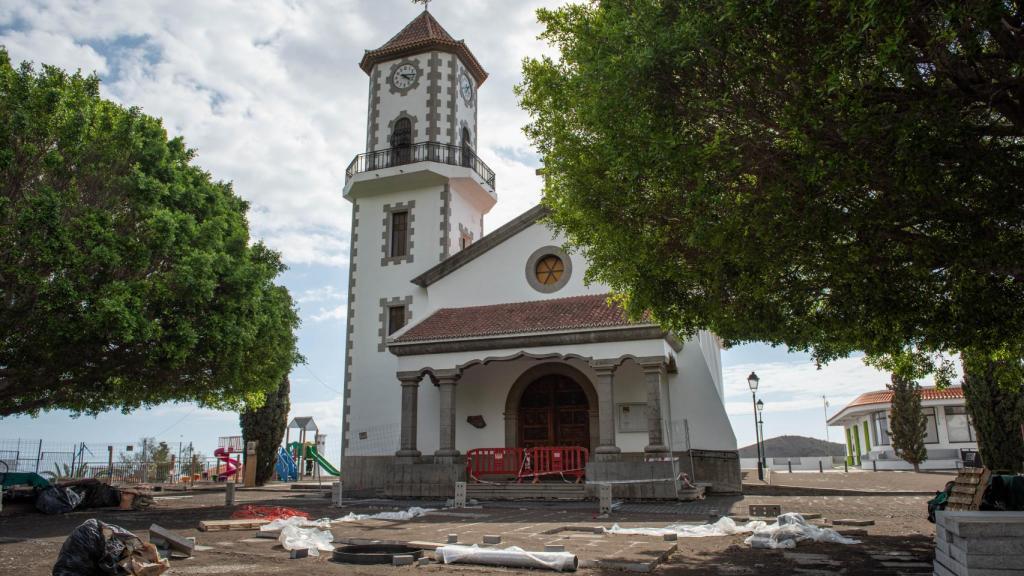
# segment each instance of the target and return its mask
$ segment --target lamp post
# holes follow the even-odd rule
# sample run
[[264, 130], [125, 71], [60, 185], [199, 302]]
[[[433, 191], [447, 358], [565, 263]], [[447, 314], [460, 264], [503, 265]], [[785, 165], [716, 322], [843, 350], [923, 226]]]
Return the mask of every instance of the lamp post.
[[754, 407], [755, 435], [757, 450], [758, 462], [757, 467], [759, 480], [764, 481], [763, 463], [759, 430], [758, 425], [757, 404], [756, 393], [759, 383], [759, 379], [755, 372], [752, 371], [747, 380], [750, 389], [752, 393], [752, 400]]
[[761, 446], [761, 450], [760, 450], [762, 466], [764, 469], [766, 466], [766, 450], [763, 426], [763, 415], [764, 403], [762, 399], [759, 399], [756, 403], [756, 408]]

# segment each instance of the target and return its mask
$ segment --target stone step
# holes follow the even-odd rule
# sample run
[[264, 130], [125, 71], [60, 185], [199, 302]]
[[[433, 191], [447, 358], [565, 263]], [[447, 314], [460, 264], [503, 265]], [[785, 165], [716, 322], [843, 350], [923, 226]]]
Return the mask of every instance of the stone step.
[[586, 490], [583, 484], [564, 484], [544, 483], [536, 484], [496, 483], [494, 484], [467, 484], [467, 497], [479, 500], [557, 499], [562, 500], [582, 500], [586, 498]]

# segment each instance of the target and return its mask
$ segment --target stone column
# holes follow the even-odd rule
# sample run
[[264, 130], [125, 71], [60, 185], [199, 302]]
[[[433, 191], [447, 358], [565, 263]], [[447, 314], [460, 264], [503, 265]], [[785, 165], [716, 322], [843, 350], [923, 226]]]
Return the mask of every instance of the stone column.
[[660, 359], [656, 362], [642, 363], [641, 367], [643, 371], [647, 394], [647, 402], [646, 409], [648, 425], [649, 445], [644, 448], [644, 453], [665, 453], [670, 452], [664, 441], [664, 424], [662, 406], [662, 387], [666, 374], [666, 366], [664, 360]]
[[436, 371], [434, 375], [440, 392], [440, 406], [439, 449], [435, 453], [435, 462], [453, 462], [460, 454], [456, 447], [456, 386], [459, 376], [458, 372], [454, 370]]
[[400, 450], [396, 452], [396, 456], [406, 459], [414, 459], [422, 455], [417, 449], [416, 441], [418, 414], [418, 390], [422, 375], [418, 372], [399, 372], [397, 375], [402, 387]]
[[615, 434], [614, 375], [617, 364], [616, 360], [597, 360], [590, 364], [597, 374], [596, 388], [598, 400], [599, 445], [594, 449], [595, 461], [609, 461], [619, 459], [621, 451], [616, 445]]

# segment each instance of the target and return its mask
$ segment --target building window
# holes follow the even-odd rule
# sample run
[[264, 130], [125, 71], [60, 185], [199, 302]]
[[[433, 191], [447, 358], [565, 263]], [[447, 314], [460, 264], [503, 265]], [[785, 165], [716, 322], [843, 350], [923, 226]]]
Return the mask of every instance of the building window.
[[389, 256], [393, 258], [403, 257], [408, 254], [408, 243], [409, 237], [408, 218], [409, 214], [407, 211], [391, 212], [391, 225], [390, 252]]
[[472, 238], [465, 235], [460, 236], [459, 244], [460, 250], [466, 249], [472, 242]]
[[412, 161], [412, 127], [410, 119], [404, 117], [398, 119], [394, 124], [391, 141], [393, 157], [392, 161], [392, 165], [399, 165], [406, 164]]
[[399, 306], [390, 306], [388, 309], [388, 324], [387, 331], [388, 337], [406, 325], [406, 308], [403, 304]]
[[536, 265], [535, 272], [537, 280], [540, 284], [547, 285], [556, 284], [561, 278], [565, 270], [564, 262], [556, 255], [548, 255], [541, 259]]
[[952, 443], [963, 443], [975, 441], [975, 435], [972, 424], [967, 414], [964, 406], [948, 406], [944, 407], [948, 439]]
[[925, 441], [926, 444], [934, 444], [939, 442], [937, 431], [937, 427], [935, 409], [932, 407], [922, 409], [927, 418], [927, 423]]
[[876, 445], [889, 445], [891, 444], [889, 436], [888, 425], [888, 416], [886, 412], [878, 412], [871, 415], [874, 424], [875, 440]]
[[556, 292], [567, 284], [571, 275], [572, 265], [569, 255], [556, 246], [546, 246], [535, 250], [527, 260], [526, 267], [526, 280], [531, 287], [539, 292], [546, 293]]

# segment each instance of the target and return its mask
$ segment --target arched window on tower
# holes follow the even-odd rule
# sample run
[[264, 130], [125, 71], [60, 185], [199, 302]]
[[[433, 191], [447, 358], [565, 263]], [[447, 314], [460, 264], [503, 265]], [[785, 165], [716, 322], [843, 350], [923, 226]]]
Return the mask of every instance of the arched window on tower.
[[462, 132], [462, 165], [468, 167], [472, 167], [472, 159], [474, 155], [473, 153], [471, 136], [468, 128], [463, 127]]
[[411, 162], [412, 142], [411, 120], [403, 117], [398, 119], [395, 123], [392, 131], [391, 144], [393, 152], [393, 158], [392, 165], [396, 165], [405, 164]]

